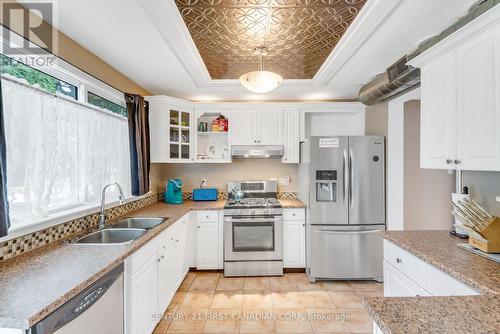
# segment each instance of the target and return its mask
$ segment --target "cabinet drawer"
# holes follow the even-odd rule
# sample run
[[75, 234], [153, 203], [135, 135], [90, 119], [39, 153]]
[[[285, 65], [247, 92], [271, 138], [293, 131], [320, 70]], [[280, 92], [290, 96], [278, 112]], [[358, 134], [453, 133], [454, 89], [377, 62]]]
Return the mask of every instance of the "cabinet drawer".
[[415, 256], [411, 254], [390, 242], [384, 239], [384, 259], [390, 264], [407, 276], [416, 282], [419, 286], [425, 287], [426, 279], [426, 268], [428, 265], [423, 261], [419, 259]]
[[405, 297], [426, 296], [430, 296], [430, 294], [416, 283], [404, 274], [389, 263], [385, 260], [383, 261], [384, 275], [384, 297]]
[[303, 209], [284, 209], [283, 212], [283, 220], [288, 221], [304, 221], [305, 219], [305, 210]]
[[196, 216], [197, 214], [197, 222], [218, 222], [218, 212], [217, 210], [214, 210], [210, 211], [197, 211]]
[[430, 292], [434, 296], [458, 296], [475, 295], [479, 295], [479, 293], [468, 286], [460, 282], [432, 265], [428, 265], [426, 272], [427, 277], [426, 282], [427, 280], [426, 290]]

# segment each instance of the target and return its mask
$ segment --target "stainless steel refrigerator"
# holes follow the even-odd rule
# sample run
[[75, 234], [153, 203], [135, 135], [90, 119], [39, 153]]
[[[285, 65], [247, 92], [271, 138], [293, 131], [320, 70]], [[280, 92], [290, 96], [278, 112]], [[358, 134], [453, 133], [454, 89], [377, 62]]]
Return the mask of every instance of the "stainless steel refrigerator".
[[355, 136], [323, 137], [311, 137], [301, 144], [301, 161], [299, 167], [299, 198], [307, 205], [306, 236], [306, 272], [311, 282], [321, 279], [362, 279], [382, 281], [383, 274], [382, 269], [382, 232], [385, 228], [385, 146], [384, 137], [372, 136]]

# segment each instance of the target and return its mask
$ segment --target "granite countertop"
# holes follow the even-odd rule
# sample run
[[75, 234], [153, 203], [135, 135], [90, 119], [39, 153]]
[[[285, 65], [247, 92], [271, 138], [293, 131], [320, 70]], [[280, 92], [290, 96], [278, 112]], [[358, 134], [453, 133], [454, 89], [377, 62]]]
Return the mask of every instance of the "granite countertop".
[[[0, 263], [0, 328], [28, 329], [118, 265], [134, 252], [170, 226], [191, 210], [222, 210], [227, 200], [219, 200], [211, 202], [200, 202], [186, 201], [180, 205], [173, 205], [160, 202], [141, 208], [120, 218], [131, 217], [157, 217], [168, 218], [168, 221], [150, 230], [145, 234], [130, 244], [98, 246], [70, 244], [66, 242], [57, 242], [9, 260]], [[295, 199], [285, 199], [280, 201], [285, 208], [299, 208], [304, 206], [301, 202]]]
[[290, 199], [279, 199], [280, 202], [284, 209], [285, 208], [305, 208], [305, 204], [298, 199], [296, 198], [292, 198]]
[[448, 231], [385, 231], [383, 237], [405, 250], [438, 268], [460, 281], [473, 288], [483, 293], [500, 293], [500, 264], [458, 247], [457, 243], [465, 243], [466, 241], [457, 237], [450, 235]]
[[500, 294], [488, 294], [479, 296], [430, 297], [378, 297], [365, 299], [365, 307], [372, 318], [384, 333], [389, 334], [405, 333], [410, 334], [434, 333], [467, 334], [500, 333]]
[[371, 317], [385, 334], [406, 333], [500, 333], [500, 276], [500, 264], [457, 247], [458, 242], [463, 244], [464, 240], [450, 235], [448, 231], [389, 231], [384, 233], [384, 238], [388, 240], [467, 285], [477, 289], [483, 295], [475, 296], [423, 297], [387, 297], [365, 298], [365, 306]]

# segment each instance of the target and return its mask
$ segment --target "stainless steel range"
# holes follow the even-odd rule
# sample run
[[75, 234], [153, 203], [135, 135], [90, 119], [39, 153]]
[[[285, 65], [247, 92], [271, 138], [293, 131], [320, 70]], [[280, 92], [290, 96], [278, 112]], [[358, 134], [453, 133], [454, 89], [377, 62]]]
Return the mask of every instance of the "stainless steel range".
[[[254, 276], [283, 275], [283, 226], [282, 207], [277, 198], [277, 181], [245, 181], [228, 183], [229, 200], [224, 208], [224, 276]], [[237, 197], [243, 195], [242, 199]]]

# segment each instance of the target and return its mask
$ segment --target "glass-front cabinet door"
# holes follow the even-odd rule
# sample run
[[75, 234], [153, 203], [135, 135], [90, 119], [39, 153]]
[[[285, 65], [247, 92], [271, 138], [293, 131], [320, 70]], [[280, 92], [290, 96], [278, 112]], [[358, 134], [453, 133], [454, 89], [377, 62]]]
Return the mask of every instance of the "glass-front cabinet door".
[[191, 160], [192, 156], [191, 151], [192, 136], [191, 125], [192, 111], [181, 110], [173, 108], [167, 108], [168, 118], [168, 138], [169, 142], [167, 156], [168, 161], [180, 161]]

